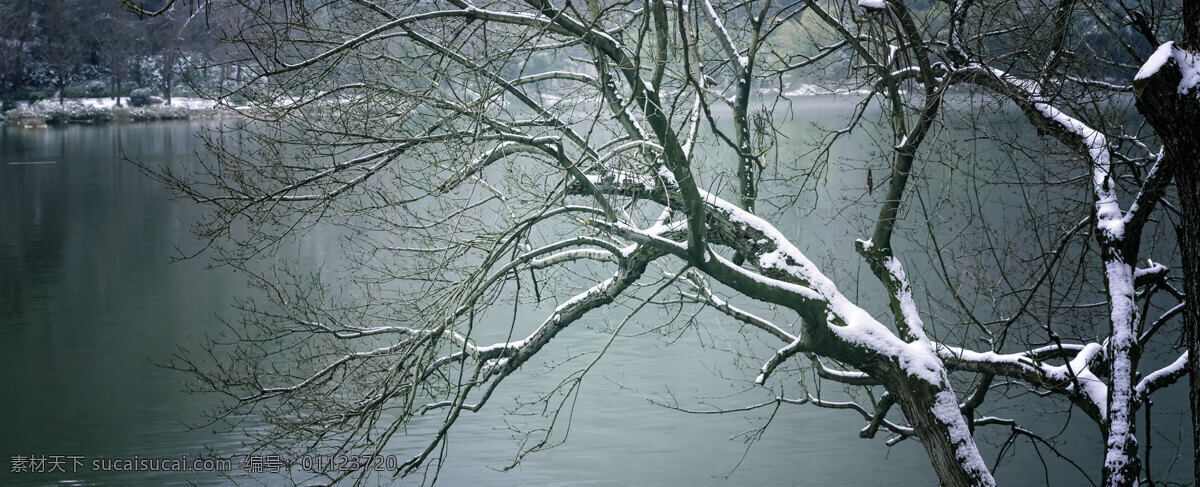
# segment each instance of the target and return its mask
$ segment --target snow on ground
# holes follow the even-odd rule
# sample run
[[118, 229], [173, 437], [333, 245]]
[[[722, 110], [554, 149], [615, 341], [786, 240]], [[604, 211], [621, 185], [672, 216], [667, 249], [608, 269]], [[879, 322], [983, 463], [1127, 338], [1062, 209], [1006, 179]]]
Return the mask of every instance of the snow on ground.
[[[794, 85], [789, 84], [784, 87], [783, 96], [787, 97], [808, 96], [831, 95], [860, 95], [870, 93], [869, 89], [830, 89], [819, 85], [802, 83]], [[774, 88], [759, 89], [760, 94], [773, 94], [779, 91]]]
[[[215, 102], [199, 98], [185, 97], [173, 97], [169, 106], [184, 108], [190, 110], [202, 110], [213, 109], [215, 106]], [[100, 98], [69, 98], [64, 101], [68, 104], [73, 103], [78, 103], [88, 107], [104, 109], [110, 109], [116, 107], [116, 99], [109, 97], [104, 97]], [[120, 97], [121, 105], [125, 107], [129, 106], [129, 97]], [[29, 109], [29, 102], [18, 102], [17, 107], [23, 109]], [[53, 99], [53, 103], [57, 103], [57, 99]]]

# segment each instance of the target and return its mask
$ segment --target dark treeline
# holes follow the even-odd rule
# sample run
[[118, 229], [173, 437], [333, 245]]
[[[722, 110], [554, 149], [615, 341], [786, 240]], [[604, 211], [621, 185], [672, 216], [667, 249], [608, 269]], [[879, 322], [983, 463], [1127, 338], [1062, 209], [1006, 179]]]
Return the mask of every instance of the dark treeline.
[[[18, 100], [33, 100], [52, 97], [106, 96], [125, 96], [140, 88], [162, 97], [169, 103], [173, 90], [192, 81], [206, 83], [237, 76], [236, 69], [225, 66], [215, 27], [228, 10], [216, 9], [174, 8], [159, 16], [141, 16], [131, 11], [119, 0], [0, 0], [0, 102], [8, 109]], [[187, 69], [193, 65], [219, 65], [223, 67], [202, 70]], [[139, 2], [152, 9], [160, 0]]]

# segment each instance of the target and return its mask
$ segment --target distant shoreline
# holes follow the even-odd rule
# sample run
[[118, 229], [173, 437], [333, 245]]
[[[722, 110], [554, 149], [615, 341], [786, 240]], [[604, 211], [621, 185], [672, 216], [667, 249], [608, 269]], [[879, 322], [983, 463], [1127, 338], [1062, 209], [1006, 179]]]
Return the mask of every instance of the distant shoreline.
[[4, 125], [26, 128], [40, 128], [52, 125], [147, 122], [152, 121], [185, 120], [197, 118], [208, 118], [237, 113], [228, 109], [218, 108], [215, 101], [189, 97], [173, 97], [171, 104], [159, 103], [136, 107], [129, 106], [129, 97], [121, 97], [119, 106], [116, 100], [110, 97], [65, 99], [61, 105], [57, 99], [45, 99], [32, 104], [28, 103], [18, 103], [17, 108], [0, 113], [0, 120]]

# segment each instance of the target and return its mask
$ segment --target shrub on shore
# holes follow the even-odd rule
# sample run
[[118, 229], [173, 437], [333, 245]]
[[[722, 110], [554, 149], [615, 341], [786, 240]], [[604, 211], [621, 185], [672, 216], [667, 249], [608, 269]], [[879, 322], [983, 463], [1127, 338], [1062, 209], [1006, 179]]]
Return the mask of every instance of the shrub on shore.
[[75, 101], [70, 101], [60, 105], [57, 101], [43, 100], [26, 107], [9, 110], [3, 114], [3, 119], [11, 125], [34, 126], [46, 124], [81, 123], [102, 123], [116, 121], [136, 122], [162, 120], [182, 120], [190, 118], [192, 112], [184, 107], [164, 105], [155, 105], [135, 107], [115, 107], [103, 108], [91, 106]]
[[139, 88], [132, 91], [128, 100], [128, 104], [132, 107], [142, 107], [162, 104], [163, 100], [157, 96], [154, 96], [153, 91], [148, 88]]

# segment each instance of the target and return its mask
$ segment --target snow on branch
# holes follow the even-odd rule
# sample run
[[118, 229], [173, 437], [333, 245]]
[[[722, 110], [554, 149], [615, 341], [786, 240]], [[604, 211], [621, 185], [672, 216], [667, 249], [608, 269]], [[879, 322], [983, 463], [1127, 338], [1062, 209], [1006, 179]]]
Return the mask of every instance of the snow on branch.
[[840, 383], [854, 385], [878, 385], [880, 381], [863, 372], [834, 369], [825, 365], [823, 361], [815, 354], [809, 353], [806, 354], [810, 361], [814, 366], [816, 372], [819, 377]]
[[1161, 388], [1172, 384], [1182, 377], [1188, 374], [1189, 354], [1186, 350], [1180, 357], [1170, 364], [1145, 376], [1135, 387], [1136, 395], [1143, 402], [1155, 391]]
[[[1090, 369], [1091, 364], [1103, 351], [1103, 347], [1095, 342], [1082, 345], [1053, 345], [1016, 353], [977, 352], [962, 348], [938, 343], [934, 345], [940, 356], [951, 369], [982, 373], [989, 373], [1027, 381], [1033, 385], [1064, 393], [1093, 418], [1101, 418], [1106, 414], [1107, 400], [1107, 386]], [[1070, 359], [1062, 365], [1055, 366], [1043, 361], [1052, 355]]]
[[752, 274], [720, 258], [721, 263], [729, 266], [733, 272], [744, 274], [758, 282], [772, 286], [786, 288], [780, 280], [767, 276], [772, 275], [794, 281], [808, 294], [825, 309], [826, 329], [841, 340], [895, 359], [910, 375], [922, 378], [935, 385], [942, 380], [939, 371], [943, 368], [927, 343], [906, 343], [867, 313], [840, 293], [833, 281], [820, 272], [815, 264], [811, 261], [770, 223], [711, 194], [704, 193], [705, 200], [714, 208], [713, 213], [725, 214], [730, 222], [753, 230], [767, 241], [762, 247], [769, 250], [758, 255], [756, 265], [764, 274]]
[[754, 380], [755, 384], [763, 385], [768, 377], [774, 370], [779, 365], [796, 354], [805, 351], [801, 337], [797, 335], [797, 338], [787, 345], [776, 352], [760, 369], [760, 373]]
[[1036, 103], [1032, 105], [1046, 118], [1055, 123], [1068, 133], [1074, 135], [1085, 148], [1092, 164], [1093, 184], [1098, 229], [1114, 241], [1121, 240], [1124, 235], [1124, 215], [1118, 203], [1114, 178], [1111, 169], [1110, 154], [1107, 139], [1103, 134], [1077, 119], [1063, 113], [1053, 106], [1043, 103]]
[[[719, 254], [710, 253], [708, 261], [691, 263], [726, 285], [761, 300], [789, 307], [804, 314], [820, 316], [820, 328], [848, 347], [890, 358], [905, 369], [905, 373], [937, 385], [943, 382], [943, 366], [927, 341], [907, 343], [839, 292], [835, 284], [811, 261], [770, 223], [712, 194], [701, 191], [712, 225], [729, 225], [733, 227], [712, 234], [719, 236], [726, 233], [743, 236], [742, 240], [756, 242], [746, 252], [759, 273], [735, 264]], [[683, 258], [688, 258], [687, 244], [668, 237], [667, 230], [680, 231], [683, 223], [642, 229], [619, 222], [608, 222], [593, 220], [592, 224], [609, 230], [643, 245], [649, 245]], [[637, 191], [653, 189], [640, 182], [634, 182]], [[650, 193], [669, 200], [661, 188]], [[793, 354], [796, 349], [789, 348], [782, 355]]]
[[1159, 73], [1166, 64], [1173, 61], [1178, 67], [1182, 76], [1176, 90], [1178, 94], [1182, 95], [1186, 94], [1200, 84], [1200, 56], [1185, 49], [1175, 46], [1174, 41], [1168, 41], [1159, 46], [1156, 50], [1145, 62], [1134, 77], [1135, 82], [1147, 79]]
[[730, 63], [734, 66], [735, 71], [739, 77], [743, 77], [749, 66], [749, 59], [745, 56], [741, 55], [729, 33], [722, 22], [722, 16], [717, 13], [710, 0], [700, 0], [705, 13], [705, 16], [711, 29], [718, 38], [718, 42], [728, 58]]
[[1135, 287], [1140, 287], [1150, 283], [1160, 281], [1165, 277], [1169, 270], [1166, 266], [1160, 263], [1147, 259], [1148, 267], [1135, 269], [1134, 274], [1134, 281]]

